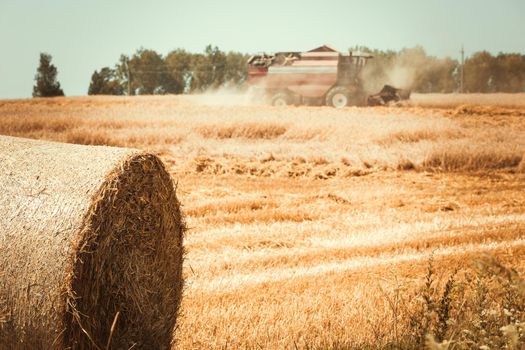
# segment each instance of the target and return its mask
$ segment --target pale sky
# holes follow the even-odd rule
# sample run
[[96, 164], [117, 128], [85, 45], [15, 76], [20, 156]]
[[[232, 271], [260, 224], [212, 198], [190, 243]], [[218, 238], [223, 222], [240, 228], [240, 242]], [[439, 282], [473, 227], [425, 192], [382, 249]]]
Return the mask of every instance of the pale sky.
[[0, 0], [0, 98], [30, 98], [40, 52], [50, 53], [59, 72], [58, 77], [66, 96], [86, 95], [92, 72], [104, 66], [113, 66], [121, 54], [132, 54], [140, 47], [155, 50], [164, 55], [176, 47], [200, 53], [210, 43], [225, 51], [233, 50], [247, 53], [306, 50], [327, 43], [343, 51], [358, 44], [380, 49], [398, 49], [420, 45], [431, 55], [458, 58], [461, 45], [465, 46], [466, 56], [482, 49], [495, 54], [499, 52], [514, 52], [525, 54], [525, 0], [519, 0], [296, 0], [153, 0]]

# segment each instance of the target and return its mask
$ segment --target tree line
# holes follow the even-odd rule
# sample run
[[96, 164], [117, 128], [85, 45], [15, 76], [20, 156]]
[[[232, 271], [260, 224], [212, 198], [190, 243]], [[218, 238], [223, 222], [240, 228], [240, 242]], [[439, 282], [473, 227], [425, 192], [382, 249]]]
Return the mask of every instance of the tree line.
[[139, 49], [133, 56], [122, 55], [117, 63], [113, 68], [105, 67], [95, 71], [92, 76], [88, 91], [88, 95], [106, 94], [121, 95], [178, 94], [196, 92], [218, 87], [226, 84], [239, 85], [243, 83], [247, 75], [247, 62], [249, 55], [236, 52], [224, 52], [215, 46], [208, 45], [202, 53], [191, 53], [181, 49], [176, 49], [164, 56], [153, 50]]
[[[388, 83], [411, 89], [416, 92], [428, 93], [432, 92], [443, 93], [459, 92], [461, 77], [463, 73], [463, 91], [487, 93], [494, 92], [525, 92], [525, 55], [514, 53], [501, 53], [494, 55], [485, 51], [477, 52], [466, 58], [463, 68], [459, 61], [448, 57], [439, 58], [427, 54], [422, 47], [407, 48], [399, 51], [372, 50], [365, 47], [356, 47], [359, 51], [368, 52], [373, 56], [363, 71], [364, 84], [372, 91], [379, 89], [383, 84]], [[151, 49], [140, 49], [131, 55], [121, 55], [114, 67], [107, 66], [93, 72], [88, 90], [88, 95], [120, 95], [179, 94], [197, 92], [226, 85], [241, 86], [244, 82], [248, 73], [247, 60], [250, 55], [238, 52], [223, 52], [216, 46], [208, 45], [202, 53], [192, 53], [182, 49], [175, 49], [164, 56]], [[33, 89], [33, 96], [60, 96], [64, 94], [57, 79], [57, 69], [51, 62], [51, 56], [45, 53], [40, 55], [40, 64], [35, 77], [36, 83]]]
[[403, 81], [403, 74], [408, 75], [409, 86], [400, 86], [410, 88], [414, 91], [424, 93], [443, 93], [460, 92], [461, 78], [463, 74], [463, 92], [473, 93], [514, 92], [525, 92], [525, 56], [517, 53], [501, 53], [494, 55], [486, 51], [477, 52], [466, 58], [462, 67], [460, 62], [449, 57], [439, 58], [427, 55], [422, 47], [404, 49], [400, 51], [384, 51], [364, 49], [365, 52], [370, 52], [374, 57], [365, 68], [366, 78], [370, 78], [374, 81], [386, 81], [399, 79], [402, 85]]

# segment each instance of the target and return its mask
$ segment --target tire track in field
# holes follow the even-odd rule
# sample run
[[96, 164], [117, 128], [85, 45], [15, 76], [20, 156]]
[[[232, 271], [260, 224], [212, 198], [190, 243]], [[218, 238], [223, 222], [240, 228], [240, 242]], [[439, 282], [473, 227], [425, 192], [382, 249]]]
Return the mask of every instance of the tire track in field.
[[230, 291], [259, 284], [283, 281], [306, 277], [314, 277], [332, 273], [341, 273], [351, 271], [356, 271], [364, 269], [410, 262], [420, 262], [428, 259], [432, 253], [435, 258], [439, 258], [453, 255], [458, 256], [466, 255], [474, 253], [493, 252], [504, 249], [515, 249], [525, 247], [525, 239], [517, 239], [517, 240], [486, 243], [458, 245], [444, 248], [430, 249], [423, 250], [417, 253], [401, 254], [384, 254], [376, 256], [368, 256], [343, 260], [343, 261], [320, 264], [308, 267], [281, 268], [269, 269], [265, 271], [241, 274], [225, 277], [224, 276], [206, 280], [188, 280], [187, 285], [189, 289], [202, 292], [217, 293], [225, 290]]
[[525, 238], [525, 222], [497, 225], [489, 225], [482, 227], [469, 227], [459, 230], [435, 232], [423, 235], [418, 233], [409, 239], [393, 243], [387, 242], [380, 242], [376, 244], [356, 245], [350, 247], [343, 245], [334, 245], [329, 247], [312, 245], [307, 247], [272, 247], [253, 250], [227, 249], [220, 251], [191, 257], [191, 265], [193, 273], [198, 278], [213, 278], [217, 276], [228, 276], [249, 271], [254, 272], [274, 268], [285, 268], [315, 266], [321, 263], [337, 262], [366, 256], [370, 257], [388, 254], [402, 254], [417, 253], [424, 249], [451, 247], [472, 244], [510, 241]]
[[[258, 242], [263, 236], [265, 241], [286, 237], [286, 231], [294, 231], [293, 244], [299, 246], [313, 246], [327, 248], [350, 248], [365, 245], [371, 242], [391, 243], [400, 242], [418, 236], [418, 240], [424, 234], [462, 229], [466, 227], [479, 227], [487, 225], [496, 225], [514, 222], [525, 222], [525, 214], [507, 214], [502, 215], [471, 217], [463, 217], [451, 219], [442, 217], [431, 221], [401, 223], [387, 227], [381, 227], [377, 229], [357, 229], [351, 225], [335, 228], [328, 222], [315, 222], [311, 224], [287, 222], [279, 222], [271, 225], [263, 224], [239, 225], [229, 228], [210, 229], [204, 232], [187, 236], [185, 242], [186, 248], [192, 250], [203, 250], [208, 253], [234, 247], [246, 249], [250, 241]], [[297, 232], [306, 237], [298, 241]], [[330, 231], [328, 235], [321, 235], [322, 231]], [[311, 235], [310, 232], [318, 232], [318, 235]], [[333, 219], [341, 222], [338, 218]]]
[[462, 219], [446, 226], [444, 230], [432, 223], [420, 223], [408, 226], [404, 224], [393, 226], [384, 230], [375, 230], [344, 236], [334, 232], [334, 237], [322, 236], [305, 237], [292, 242], [290, 237], [275, 241], [264, 234], [254, 240], [242, 239], [243, 245], [216, 246], [213, 243], [213, 236], [210, 237], [209, 249], [200, 249], [190, 246], [186, 267], [191, 279], [213, 279], [219, 276], [226, 278], [236, 274], [255, 273], [260, 270], [308, 267], [366, 257], [417, 253], [425, 249], [442, 248], [473, 244], [509, 241], [525, 238], [525, 215], [500, 215], [502, 216], [485, 217], [466, 220]]

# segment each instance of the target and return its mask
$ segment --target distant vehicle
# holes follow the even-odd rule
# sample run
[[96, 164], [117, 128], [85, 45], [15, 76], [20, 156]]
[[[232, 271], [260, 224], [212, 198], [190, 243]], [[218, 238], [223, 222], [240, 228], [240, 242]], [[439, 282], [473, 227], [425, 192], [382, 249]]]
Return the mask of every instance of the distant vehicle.
[[367, 96], [364, 90], [360, 74], [369, 59], [374, 56], [367, 54], [349, 52], [345, 54], [325, 45], [306, 52], [279, 52], [272, 55], [263, 54], [252, 56], [248, 61], [249, 70], [247, 80], [249, 85], [264, 92], [272, 105], [277, 106], [306, 104], [311, 105], [326, 105], [338, 108], [353, 105], [383, 105], [390, 102], [409, 98], [410, 91], [398, 89], [386, 84], [378, 94]]

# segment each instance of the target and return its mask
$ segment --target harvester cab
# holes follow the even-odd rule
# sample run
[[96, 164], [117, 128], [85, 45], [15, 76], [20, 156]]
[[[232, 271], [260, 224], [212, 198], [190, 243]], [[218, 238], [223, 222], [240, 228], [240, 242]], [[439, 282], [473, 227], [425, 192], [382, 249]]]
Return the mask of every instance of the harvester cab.
[[348, 55], [341, 54], [338, 61], [338, 78], [337, 83], [341, 85], [356, 83], [363, 68], [365, 67], [369, 59], [373, 58], [373, 56], [366, 54], [352, 52], [350, 51]]
[[372, 56], [364, 53], [349, 52], [344, 54], [326, 45], [306, 52], [279, 52], [272, 55], [261, 54], [253, 56], [248, 60], [249, 69], [247, 83], [268, 97], [272, 105], [278, 106], [295, 104], [322, 105], [327, 105], [339, 108], [351, 105], [365, 105], [371, 101], [376, 104], [385, 104], [401, 96], [400, 90], [393, 96], [388, 96], [384, 93], [378, 97], [371, 99], [363, 90], [361, 78], [361, 72]]

